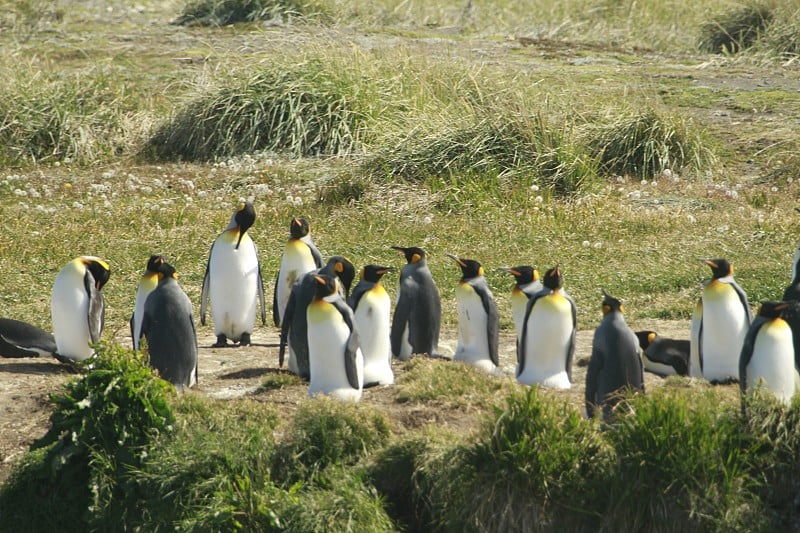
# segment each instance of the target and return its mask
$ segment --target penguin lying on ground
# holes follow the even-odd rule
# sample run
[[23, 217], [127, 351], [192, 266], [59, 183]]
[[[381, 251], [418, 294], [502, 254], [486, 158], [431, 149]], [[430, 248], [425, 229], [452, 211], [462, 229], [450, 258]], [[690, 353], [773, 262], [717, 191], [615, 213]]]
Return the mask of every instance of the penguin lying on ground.
[[484, 270], [479, 262], [471, 259], [463, 259], [451, 254], [446, 254], [460, 266], [462, 276], [456, 289], [456, 297], [458, 317], [458, 341], [453, 360], [462, 361], [488, 372], [495, 372], [499, 363], [498, 351], [499, 339], [499, 316], [493, 295], [484, 276]]
[[364, 361], [360, 346], [359, 335], [354, 326], [353, 312], [343, 299], [337, 288], [338, 281], [334, 276], [324, 275], [313, 275], [315, 286], [315, 294], [311, 303], [307, 306], [308, 350], [310, 369], [309, 396], [320, 394], [328, 395], [337, 399], [355, 402], [359, 401], [362, 395], [364, 374], [363, 373]]
[[679, 375], [684, 376], [688, 375], [689, 367], [690, 340], [671, 339], [659, 336], [655, 331], [636, 331], [640, 348], [642, 349], [644, 370], [662, 376]]
[[133, 347], [134, 350], [138, 350], [141, 337], [141, 323], [144, 311], [144, 306], [147, 296], [157, 287], [159, 278], [158, 273], [159, 266], [167, 260], [163, 255], [151, 255], [147, 263], [146, 268], [140, 279], [137, 289], [133, 313], [130, 320], [130, 325]]
[[145, 303], [141, 328], [142, 334], [146, 338], [151, 366], [157, 370], [161, 378], [173, 384], [179, 392], [185, 387], [192, 387], [197, 383], [198, 367], [198, 353], [196, 332], [191, 301], [178, 284], [175, 269], [168, 262], [162, 262], [158, 268], [159, 281], [157, 286], [149, 295]]
[[391, 327], [391, 343], [393, 356], [403, 360], [408, 360], [414, 354], [438, 355], [438, 347], [441, 319], [441, 304], [439, 292], [426, 261], [426, 253], [420, 247], [391, 247], [403, 253], [408, 263], [401, 269], [399, 290]]
[[29, 323], [9, 318], [0, 318], [0, 356], [7, 358], [17, 358], [51, 356], [56, 356], [56, 343], [53, 335]]
[[247, 232], [256, 219], [256, 211], [250, 202], [240, 202], [227, 227], [215, 240], [211, 248], [202, 287], [201, 300], [201, 324], [206, 325], [206, 308], [209, 297], [211, 301], [211, 311], [216, 339], [215, 347], [225, 347], [229, 339], [243, 346], [251, 344], [251, 335], [254, 328], [257, 303], [261, 306], [261, 323], [266, 324], [265, 296], [257, 248]]
[[281, 263], [274, 290], [273, 305], [273, 319], [276, 326], [280, 327], [282, 318], [294, 283], [305, 274], [322, 267], [322, 256], [314, 244], [309, 233], [309, 223], [303, 218], [297, 218], [293, 217], [290, 224], [290, 235], [281, 258]]
[[563, 277], [560, 267], [556, 265], [545, 273], [543, 280], [544, 288], [529, 300], [523, 324], [523, 330], [517, 350], [517, 362], [516, 377], [518, 382], [527, 385], [539, 384], [548, 387], [563, 389], [570, 388], [576, 333], [576, 307], [574, 301], [563, 292]]
[[644, 382], [642, 361], [637, 337], [624, 320], [622, 302], [603, 291], [604, 297], [602, 303], [603, 319], [594, 333], [591, 356], [586, 376], [585, 401], [587, 416], [592, 418], [597, 408], [602, 408], [603, 418], [608, 421], [612, 418], [614, 408], [626, 390], [634, 390], [644, 392]]
[[346, 303], [353, 309], [355, 326], [359, 334], [364, 361], [364, 388], [375, 385], [388, 385], [394, 383], [394, 376], [391, 366], [392, 357], [390, 340], [391, 308], [390, 298], [380, 279], [394, 268], [372, 264], [364, 267], [361, 272], [359, 281]]
[[73, 362], [86, 360], [94, 355], [94, 350], [89, 344], [99, 342], [104, 325], [105, 305], [101, 290], [110, 277], [110, 269], [107, 263], [98, 257], [90, 256], [80, 256], [71, 261], [61, 269], [55, 280], [51, 295], [51, 316], [58, 355], [67, 361]]

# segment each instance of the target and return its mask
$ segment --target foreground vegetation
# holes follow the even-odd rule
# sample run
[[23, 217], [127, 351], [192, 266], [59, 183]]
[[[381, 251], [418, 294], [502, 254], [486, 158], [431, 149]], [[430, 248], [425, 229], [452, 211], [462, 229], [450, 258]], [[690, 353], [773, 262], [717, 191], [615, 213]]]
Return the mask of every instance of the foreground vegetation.
[[[413, 360], [397, 385], [396, 409], [432, 404], [442, 409], [465, 409], [464, 417], [486, 417], [476, 434], [431, 427], [405, 431], [376, 407], [306, 399], [287, 413], [251, 400], [212, 400], [192, 392], [179, 397], [151, 375], [141, 360], [113, 344], [125, 334], [139, 274], [151, 252], [166, 253], [192, 301], [198, 302], [208, 248], [239, 198], [253, 198], [259, 217], [250, 232], [259, 247], [265, 281], [275, 278], [291, 215], [305, 215], [323, 255], [346, 254], [358, 267], [370, 262], [401, 266], [390, 245], [422, 245], [443, 295], [445, 335], [454, 335], [456, 269], [445, 253], [481, 260], [498, 302], [504, 330], [512, 328], [508, 298], [511, 282], [498, 266], [562, 264], [581, 330], [596, 326], [601, 287], [625, 300], [629, 323], [650, 319], [687, 320], [706, 270], [696, 258], [726, 256], [752, 303], [779, 297], [789, 280], [798, 230], [800, 85], [796, 59], [800, 23], [794, 2], [763, 2], [726, 6], [708, 2], [454, 2], [247, 1], [78, 5], [32, 0], [4, 5], [0, 92], [0, 231], [0, 303], [3, 314], [49, 328], [49, 289], [56, 272], [78, 253], [102, 256], [111, 264], [103, 355], [97, 367], [54, 396], [52, 425], [0, 489], [0, 524], [12, 530], [92, 529], [193, 530], [513, 531], [550, 530], [787, 530], [798, 523], [798, 405], [784, 409], [757, 398], [743, 417], [737, 397], [678, 378], [629, 402], [631, 410], [610, 427], [582, 418], [578, 406], [452, 365]], [[263, 388], [298, 384], [278, 373]]]

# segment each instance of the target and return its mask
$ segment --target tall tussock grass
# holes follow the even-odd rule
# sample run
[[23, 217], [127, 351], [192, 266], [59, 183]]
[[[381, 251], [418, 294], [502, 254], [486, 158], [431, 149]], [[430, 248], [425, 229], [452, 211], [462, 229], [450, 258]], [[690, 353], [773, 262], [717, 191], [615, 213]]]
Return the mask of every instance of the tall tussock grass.
[[154, 133], [145, 149], [146, 154], [152, 153], [156, 158], [204, 161], [262, 151], [282, 152], [292, 156], [346, 155], [358, 150], [366, 135], [369, 123], [381, 110], [380, 98], [370, 92], [380, 87], [380, 82], [361, 79], [360, 74], [353, 69], [321, 58], [311, 58], [289, 64], [278, 62], [254, 71], [229, 77], [221, 81], [217, 89], [197, 88], [201, 95], [183, 107]]
[[324, 3], [310, 0], [196, 0], [185, 5], [181, 13], [172, 23], [177, 25], [192, 26], [222, 26], [238, 23], [273, 19], [277, 17], [287, 17], [305, 19], [323, 19], [329, 16]]
[[735, 53], [751, 47], [764, 34], [774, 15], [774, 4], [759, 1], [745, 4], [724, 12], [718, 15], [710, 21], [701, 26], [698, 46], [701, 50], [713, 53]]

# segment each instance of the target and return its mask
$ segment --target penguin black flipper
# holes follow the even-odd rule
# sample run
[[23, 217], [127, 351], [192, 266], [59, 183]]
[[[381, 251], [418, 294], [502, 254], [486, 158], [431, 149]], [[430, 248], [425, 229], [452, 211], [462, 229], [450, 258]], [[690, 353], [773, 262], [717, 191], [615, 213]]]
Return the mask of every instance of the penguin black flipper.
[[273, 322], [276, 327], [281, 327], [280, 311], [279, 307], [278, 298], [278, 285], [280, 274], [279, 272], [275, 277], [275, 280], [273, 288], [273, 301], [272, 310]]
[[576, 328], [577, 320], [577, 310], [576, 305], [573, 299], [562, 292], [562, 294], [569, 302], [571, 307], [572, 321], [572, 330], [565, 363], [566, 368], [565, 368], [569, 381], [572, 382], [572, 371], [575, 348], [576, 334], [577, 326]]
[[357, 353], [360, 348], [360, 339], [354, 324], [354, 319], [352, 309], [341, 299], [337, 299], [332, 302], [344, 320], [351, 332], [346, 344], [344, 356], [345, 360], [345, 369], [348, 382], [352, 388], [357, 390], [361, 388], [359, 381], [357, 362]]
[[747, 368], [752, 358], [756, 339], [761, 328], [769, 319], [759, 316], [757, 316], [751, 325], [744, 339], [742, 349], [739, 360], [739, 370], [740, 388], [742, 392], [746, 392], [747, 386]]
[[210, 263], [214, 245], [212, 242], [208, 257], [209, 257], [206, 268], [202, 285], [201, 294], [200, 311], [201, 315], [200, 320], [201, 325], [206, 326], [206, 319], [207, 309], [210, 293]]
[[605, 354], [597, 346], [593, 346], [588, 367], [587, 369], [585, 391], [585, 406], [587, 417], [592, 418], [597, 408], [602, 402], [602, 398], [598, 398], [598, 377], [600, 373], [605, 365]]
[[686, 340], [657, 338], [654, 342], [643, 351], [650, 360], [670, 366], [675, 370], [676, 374], [684, 376], [688, 375], [688, 365], [689, 358], [690, 342]]
[[305, 241], [308, 246], [311, 253], [313, 257], [315, 265], [317, 269], [322, 268], [323, 264], [323, 258], [320, 252], [313, 242], [309, 239], [310, 240]]
[[[258, 270], [257, 275], [257, 295], [259, 302], [262, 325], [266, 325], [266, 299], [265, 290], [262, 273], [261, 264], [258, 260], [257, 266]], [[257, 255], [257, 248], [256, 253]], [[255, 250], [255, 244], [254, 247]]]
[[284, 316], [281, 325], [281, 329], [279, 345], [279, 367], [283, 367], [287, 345], [291, 329], [292, 320], [295, 312], [296, 302], [296, 292], [293, 290], [290, 294], [284, 313]]
[[482, 305], [487, 315], [487, 337], [490, 360], [497, 366], [499, 363], [499, 316], [496, 304], [494, 300], [490, 295], [488, 284], [484, 277], [479, 284], [473, 280], [470, 283], [474, 288], [481, 299]]
[[88, 298], [89, 305], [87, 317], [91, 342], [94, 343], [99, 342], [104, 324], [104, 299], [101, 291], [96, 288], [95, 278], [87, 268], [84, 278], [84, 285]]
[[414, 307], [414, 303], [408, 291], [401, 290], [397, 302], [392, 320], [392, 324], [390, 330], [390, 338], [391, 350], [394, 357], [399, 357], [402, 349], [402, 343], [404, 334], [410, 317], [411, 311]]
[[44, 355], [55, 356], [56, 348], [55, 339], [53, 335], [31, 324], [13, 319], [0, 318], [0, 356], [8, 358], [37, 357]]
[[738, 284], [732, 281], [731, 285], [736, 292], [742, 305], [745, 310], [747, 318], [748, 326], [753, 320], [752, 311], [749, 304], [747, 296]]

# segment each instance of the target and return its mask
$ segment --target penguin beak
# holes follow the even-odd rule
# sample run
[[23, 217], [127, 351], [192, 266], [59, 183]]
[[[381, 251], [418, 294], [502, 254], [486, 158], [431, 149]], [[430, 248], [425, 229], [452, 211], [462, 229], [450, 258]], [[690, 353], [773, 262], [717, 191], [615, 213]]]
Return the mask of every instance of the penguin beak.
[[466, 266], [465, 263], [456, 256], [448, 253], [446, 255], [458, 263], [461, 267], [465, 267]]
[[245, 231], [240, 228], [239, 231], [239, 236], [236, 244], [235, 249], [238, 250], [242, 239], [244, 235]]

